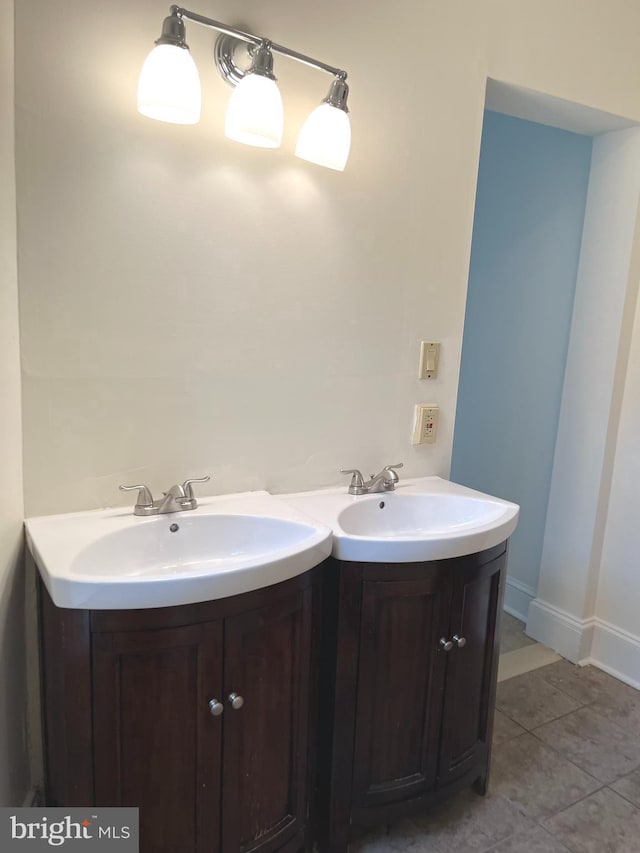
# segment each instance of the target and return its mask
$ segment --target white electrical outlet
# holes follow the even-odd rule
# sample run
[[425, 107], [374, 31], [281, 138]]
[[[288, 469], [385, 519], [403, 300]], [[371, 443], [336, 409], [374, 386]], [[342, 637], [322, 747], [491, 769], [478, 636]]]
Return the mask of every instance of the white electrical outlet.
[[431, 341], [421, 341], [419, 372], [419, 379], [433, 379], [437, 377], [439, 361], [440, 347], [440, 343]]
[[424, 404], [417, 404], [415, 408], [415, 421], [412, 442], [415, 445], [435, 443], [436, 439], [437, 428], [439, 409], [438, 405]]

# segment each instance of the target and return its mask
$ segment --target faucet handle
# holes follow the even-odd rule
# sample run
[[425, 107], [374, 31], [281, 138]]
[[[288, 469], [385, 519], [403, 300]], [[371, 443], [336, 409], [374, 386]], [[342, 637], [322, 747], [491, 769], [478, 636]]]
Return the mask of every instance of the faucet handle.
[[359, 469], [342, 469], [341, 467], [340, 472], [344, 474], [352, 474], [352, 478], [348, 490], [348, 494], [357, 495], [364, 494], [365, 492], [363, 475]]
[[340, 468], [340, 473], [345, 474], [352, 474], [351, 485], [361, 487], [364, 482], [363, 475], [359, 469], [344, 469]]
[[399, 478], [396, 469], [403, 468], [403, 463], [397, 463], [399, 464], [385, 466], [383, 470], [389, 472], [390, 477], [389, 484], [389, 488], [392, 489], [399, 482]]
[[191, 483], [202, 483], [207, 482], [211, 479], [209, 475], [207, 475], [201, 478], [193, 478], [185, 480], [182, 485], [185, 495], [188, 500], [194, 500], [194, 495]]
[[119, 489], [123, 491], [133, 491], [138, 490], [138, 495], [136, 501], [136, 506], [148, 507], [153, 506], [153, 498], [149, 489], [146, 485], [141, 484], [135, 485], [128, 486], [120, 484]]

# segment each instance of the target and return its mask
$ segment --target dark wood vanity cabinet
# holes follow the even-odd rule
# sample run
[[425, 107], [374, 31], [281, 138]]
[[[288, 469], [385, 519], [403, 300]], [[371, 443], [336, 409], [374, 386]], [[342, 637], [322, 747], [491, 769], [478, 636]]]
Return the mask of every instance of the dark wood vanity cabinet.
[[40, 619], [48, 806], [139, 806], [142, 853], [297, 853], [317, 841], [322, 852], [341, 853], [362, 828], [427, 809], [463, 786], [474, 784], [481, 793], [486, 789], [490, 755], [506, 545], [452, 560], [402, 564], [348, 563], [330, 559], [306, 574], [272, 587], [217, 601], [148, 610], [91, 611], [58, 609], [40, 584]]
[[95, 805], [139, 806], [141, 816], [143, 848], [150, 850], [177, 851], [182, 843], [187, 850], [204, 851], [206, 838], [212, 838], [219, 823], [219, 798], [222, 745], [222, 721], [204, 712], [211, 697], [223, 698], [220, 690], [223, 670], [223, 622], [215, 622], [147, 631], [116, 631], [94, 634], [92, 638], [93, 746]]
[[43, 588], [41, 592], [41, 624], [47, 768], [48, 805], [139, 806], [142, 853], [268, 853], [296, 851], [310, 846], [309, 810], [315, 726], [317, 653], [319, 646], [319, 568], [294, 579], [259, 591], [217, 601], [178, 607], [131, 611], [85, 611], [56, 609]]
[[506, 559], [506, 543], [481, 553], [449, 560], [402, 564], [370, 564], [333, 561], [325, 571], [325, 625], [320, 716], [321, 722], [318, 781], [320, 850], [345, 851], [349, 839], [363, 827], [427, 809], [459, 788], [473, 783], [484, 794], [488, 772], [497, 674], [499, 626]]

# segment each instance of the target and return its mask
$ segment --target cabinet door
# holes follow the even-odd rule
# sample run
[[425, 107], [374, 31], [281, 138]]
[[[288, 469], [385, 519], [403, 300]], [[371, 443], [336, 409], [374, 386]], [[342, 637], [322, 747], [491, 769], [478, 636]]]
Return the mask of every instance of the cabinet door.
[[[307, 823], [308, 792], [311, 641], [312, 635], [312, 590], [308, 588], [256, 610], [229, 618], [225, 622], [224, 730], [222, 788], [223, 833], [223, 853], [245, 853], [256, 850], [269, 851], [301, 847]], [[243, 706], [234, 710], [229, 699], [233, 693], [243, 698]]]
[[449, 619], [450, 589], [448, 580], [439, 573], [428, 579], [365, 581], [363, 585], [352, 798], [352, 805], [357, 809], [420, 796], [435, 786], [443, 683], [446, 654], [439, 652], [439, 639], [446, 634]]
[[463, 647], [455, 645], [447, 655], [447, 667], [440, 765], [438, 776], [438, 785], [445, 785], [476, 767], [486, 765], [489, 750], [490, 724], [490, 711], [492, 707], [498, 654], [497, 631], [501, 589], [502, 569], [506, 562], [506, 554], [486, 565], [455, 572], [450, 633], [451, 639], [456, 635], [466, 641]]
[[215, 853], [219, 848], [219, 793], [221, 730], [222, 717], [213, 717], [207, 707], [211, 698], [221, 698], [222, 676], [222, 622], [169, 629], [96, 634], [93, 641], [94, 739], [96, 805], [140, 807], [140, 850], [144, 853]]

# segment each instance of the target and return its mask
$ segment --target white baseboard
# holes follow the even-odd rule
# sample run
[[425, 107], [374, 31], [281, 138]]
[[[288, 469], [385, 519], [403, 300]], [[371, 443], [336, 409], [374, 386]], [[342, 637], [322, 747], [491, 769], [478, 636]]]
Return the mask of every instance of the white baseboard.
[[531, 603], [526, 624], [526, 633], [572, 662], [577, 663], [590, 657], [595, 619], [579, 620], [568, 613], [536, 597]]
[[635, 688], [640, 690], [640, 637], [625, 631], [600, 619], [596, 619], [591, 650], [588, 662], [594, 665]]
[[536, 595], [536, 590], [518, 580], [507, 575], [505, 588], [504, 609], [511, 615], [517, 618], [521, 621], [526, 622], [529, 607]]
[[540, 599], [531, 602], [527, 624], [527, 634], [557, 652], [563, 657], [575, 663], [592, 664], [635, 688], [640, 690], [640, 636], [630, 633], [596, 617], [580, 620]]

